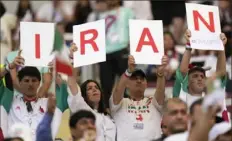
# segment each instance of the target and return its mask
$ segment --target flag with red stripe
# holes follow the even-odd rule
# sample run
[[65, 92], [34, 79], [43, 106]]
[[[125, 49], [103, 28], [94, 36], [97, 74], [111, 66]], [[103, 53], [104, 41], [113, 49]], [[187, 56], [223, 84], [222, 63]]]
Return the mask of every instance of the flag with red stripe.
[[55, 61], [56, 61], [55, 65], [56, 63], [55, 69], [56, 67], [56, 72], [65, 74], [70, 76], [71, 74], [72, 76], [72, 65], [70, 63], [68, 55], [69, 57], [69, 51], [67, 47], [65, 45], [63, 35], [57, 30], [59, 29], [56, 29], [55, 34], [54, 44], [53, 49], [53, 53], [54, 51], [56, 52], [56, 56]]

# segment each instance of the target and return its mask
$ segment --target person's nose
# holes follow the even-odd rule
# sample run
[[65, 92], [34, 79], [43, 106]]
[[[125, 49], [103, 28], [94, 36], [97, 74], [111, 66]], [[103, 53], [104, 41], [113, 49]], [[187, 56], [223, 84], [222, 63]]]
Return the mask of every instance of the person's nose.
[[95, 128], [95, 126], [92, 122], [88, 122], [88, 128]]

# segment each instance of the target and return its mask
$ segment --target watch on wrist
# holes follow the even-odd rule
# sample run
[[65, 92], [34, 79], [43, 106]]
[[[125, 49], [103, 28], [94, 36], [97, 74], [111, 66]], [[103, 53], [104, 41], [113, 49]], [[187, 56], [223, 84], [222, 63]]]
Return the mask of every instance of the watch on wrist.
[[132, 73], [128, 71], [128, 68], [125, 72], [125, 74], [128, 78], [129, 77], [133, 74]]

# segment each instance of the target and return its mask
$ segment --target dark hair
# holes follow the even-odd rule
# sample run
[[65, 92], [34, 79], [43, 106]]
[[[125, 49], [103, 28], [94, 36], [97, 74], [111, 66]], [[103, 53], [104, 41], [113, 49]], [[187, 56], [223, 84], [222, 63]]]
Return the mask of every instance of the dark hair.
[[39, 71], [36, 67], [30, 67], [29, 66], [22, 68], [18, 73], [18, 77], [20, 82], [25, 76], [36, 77], [40, 82], [41, 80], [41, 75]]
[[107, 1], [105, 0], [96, 0], [96, 3], [105, 2]]
[[21, 7], [22, 0], [20, 0], [18, 4], [17, 11], [16, 10], [16, 15], [19, 20], [23, 18], [28, 10], [32, 13], [32, 16], [34, 20], [34, 15], [31, 4], [29, 0], [28, 1], [29, 4], [27, 5], [29, 6], [24, 9], [25, 8]]
[[63, 141], [63, 139], [59, 138], [55, 138], [55, 141]]
[[21, 138], [19, 137], [16, 137], [12, 138], [5, 138], [4, 141], [12, 141], [16, 139], [20, 140], [21, 141], [25, 141]]
[[203, 102], [203, 98], [202, 98], [200, 99], [199, 99], [192, 103], [190, 107], [190, 114], [193, 115], [195, 106], [200, 105], [202, 105]]
[[171, 36], [172, 39], [174, 44], [173, 48], [170, 50], [172, 50], [174, 54], [172, 55], [175, 56], [176, 55], [175, 46], [177, 43], [177, 42], [174, 37], [172, 33], [169, 31], [164, 31], [163, 36], [167, 35]]
[[90, 105], [92, 104], [88, 101], [87, 94], [87, 85], [91, 82], [95, 83], [99, 89], [101, 93], [101, 97], [99, 102], [99, 106], [97, 110], [99, 113], [103, 113], [106, 114], [106, 109], [104, 104], [104, 100], [103, 91], [100, 86], [98, 82], [94, 80], [87, 80], [80, 86], [81, 90], [82, 96], [87, 104], [93, 109], [93, 105]]
[[5, 14], [6, 10], [6, 9], [3, 3], [2, 2], [1, 0], [0, 2], [0, 18]]
[[173, 35], [170, 31], [166, 30], [167, 31], [164, 31], [163, 35], [167, 35], [166, 34], [171, 36], [172, 40], [173, 38], [174, 43], [176, 43], [175, 39]]
[[88, 0], [88, 2], [87, 6], [83, 7], [80, 3], [81, 2], [77, 2], [75, 6], [74, 13], [74, 21], [76, 24], [80, 24], [85, 23], [88, 17], [88, 16], [92, 11], [92, 9], [90, 5], [90, 1]]
[[69, 126], [70, 128], [74, 128], [75, 129], [76, 128], [76, 124], [80, 119], [85, 118], [89, 118], [94, 120], [94, 124], [96, 120], [96, 119], [94, 114], [92, 112], [85, 110], [79, 110], [79, 111], [75, 113], [72, 115], [71, 116], [69, 122]]

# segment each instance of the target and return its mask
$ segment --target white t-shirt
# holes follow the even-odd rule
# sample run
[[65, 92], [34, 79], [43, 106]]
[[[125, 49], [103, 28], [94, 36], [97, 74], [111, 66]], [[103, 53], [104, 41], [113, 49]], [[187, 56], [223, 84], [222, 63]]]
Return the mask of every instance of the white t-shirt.
[[166, 138], [164, 141], [188, 141], [189, 132], [188, 131], [181, 133], [172, 135]]
[[21, 94], [16, 94], [13, 99], [13, 101], [8, 117], [8, 128], [9, 130], [11, 126], [15, 124], [21, 123], [30, 128], [33, 140], [31, 141], [35, 141], [36, 135], [36, 130], [38, 125], [43, 118], [43, 117], [47, 110], [47, 98], [40, 98], [35, 102], [31, 102], [32, 108], [33, 108], [33, 112], [32, 113], [28, 113], [26, 105]]
[[57, 9], [54, 9], [52, 2], [49, 2], [41, 6], [38, 10], [36, 14], [37, 18], [45, 20], [49, 22], [61, 22], [63, 19], [64, 18], [62, 14], [61, 10], [67, 15], [71, 15], [72, 13], [73, 8], [72, 5], [70, 6], [67, 4], [63, 2], [61, 3], [61, 7]]
[[76, 112], [79, 110], [88, 110], [94, 113], [96, 117], [96, 123], [97, 133], [97, 137], [96, 141], [115, 141], [116, 137], [116, 127], [112, 120], [107, 116], [106, 116], [103, 114], [101, 114], [94, 110], [86, 103], [81, 95], [81, 94], [80, 90], [77, 95], [73, 96], [71, 93], [70, 89], [68, 88], [69, 95], [68, 98], [68, 102], [70, 109], [72, 113]]
[[126, 7], [132, 9], [135, 14], [136, 18], [136, 19], [147, 20], [152, 20], [153, 18], [152, 12], [151, 9], [151, 5], [150, 1], [124, 1], [123, 3], [124, 7]]
[[139, 101], [134, 101], [128, 98], [123, 98], [119, 104], [114, 106], [113, 101], [113, 96], [111, 96], [110, 101], [110, 109], [114, 120], [117, 127], [117, 137], [118, 141], [149, 141], [161, 137], [161, 127], [160, 129], [162, 107], [157, 102], [155, 98], [151, 97], [146, 97]]

